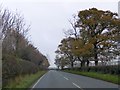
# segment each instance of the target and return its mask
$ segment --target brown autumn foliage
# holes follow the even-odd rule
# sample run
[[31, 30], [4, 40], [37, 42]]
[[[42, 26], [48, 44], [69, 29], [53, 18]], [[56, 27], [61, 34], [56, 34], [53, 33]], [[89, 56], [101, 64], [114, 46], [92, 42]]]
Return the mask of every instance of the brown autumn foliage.
[[[110, 61], [111, 60], [120, 55], [120, 39], [119, 41], [120, 35], [120, 20], [118, 17], [117, 13], [114, 13], [110, 11], [107, 11], [99, 10], [95, 8], [91, 8], [91, 9], [79, 11], [78, 13], [79, 14], [74, 17], [72, 23], [70, 20], [70, 23], [72, 26], [74, 28], [69, 30], [65, 33], [67, 37], [62, 40], [60, 45], [58, 45], [58, 48], [56, 52], [57, 56], [61, 57], [65, 56], [66, 58], [66, 55], [69, 56], [70, 62], [73, 61], [71, 65], [71, 68], [73, 68], [73, 63], [76, 61], [80, 61], [81, 64], [80, 67], [87, 66], [89, 65], [90, 61], [94, 61], [95, 65], [97, 66], [99, 61], [104, 62]], [[58, 60], [60, 63], [60, 59], [58, 58], [56, 59], [57, 65], [58, 67], [59, 65]], [[107, 58], [103, 60], [105, 61], [101, 61], [103, 57], [105, 58]], [[70, 64], [69, 62], [68, 65]]]

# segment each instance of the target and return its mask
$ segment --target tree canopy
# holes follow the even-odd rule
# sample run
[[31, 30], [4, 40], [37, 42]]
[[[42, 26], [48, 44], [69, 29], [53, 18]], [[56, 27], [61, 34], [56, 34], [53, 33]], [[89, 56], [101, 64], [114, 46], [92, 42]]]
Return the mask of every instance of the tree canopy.
[[[62, 52], [56, 54], [61, 54], [65, 55], [67, 54], [72, 56], [68, 59], [72, 59], [73, 62], [78, 60], [81, 62], [81, 66], [85, 66], [86, 61], [88, 66], [90, 61], [94, 61], [96, 66], [98, 65], [98, 61], [99, 61], [103, 60], [100, 58], [106, 57], [105, 61], [112, 60], [112, 58], [113, 58], [120, 54], [120, 53], [118, 53], [120, 49], [118, 45], [119, 45], [120, 31], [120, 21], [118, 17], [117, 13], [114, 13], [110, 11], [107, 11], [99, 10], [95, 8], [90, 8], [92, 9], [79, 11], [77, 16], [72, 18], [74, 19], [74, 21], [69, 23], [72, 25], [73, 29], [71, 29], [72, 31], [68, 36], [68, 37], [62, 40], [61, 39], [61, 43], [58, 47], [59, 52]], [[68, 32], [69, 34], [69, 29]], [[73, 57], [75, 58], [70, 58]]]

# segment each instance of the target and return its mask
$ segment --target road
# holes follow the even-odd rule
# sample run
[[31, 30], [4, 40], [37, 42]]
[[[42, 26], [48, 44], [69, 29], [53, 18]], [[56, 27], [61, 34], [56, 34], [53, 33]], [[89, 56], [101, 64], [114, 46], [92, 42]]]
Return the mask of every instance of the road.
[[[82, 90], [84, 90], [86, 88], [118, 88], [118, 85], [111, 83], [96, 79], [94, 79], [92, 78], [79, 75], [72, 74], [64, 72], [53, 70], [51, 70], [44, 75], [34, 84], [32, 88], [78, 88]], [[111, 89], [114, 90], [116, 89]]]

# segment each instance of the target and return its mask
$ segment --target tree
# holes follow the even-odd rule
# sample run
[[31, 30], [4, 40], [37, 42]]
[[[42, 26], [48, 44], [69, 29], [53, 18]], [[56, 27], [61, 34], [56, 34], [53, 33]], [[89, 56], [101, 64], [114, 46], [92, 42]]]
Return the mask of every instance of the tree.
[[[73, 67], [73, 65], [75, 61], [75, 58], [72, 52], [72, 47], [73, 49], [72, 43], [74, 40], [75, 39], [70, 37], [62, 40], [61, 39], [61, 43], [58, 47], [58, 51], [57, 49], [56, 53], [62, 54], [63, 57], [63, 55], [68, 58], [72, 69]], [[66, 60], [65, 58], [64, 60]]]
[[38, 72], [39, 69], [47, 69], [49, 67], [49, 63], [47, 58], [34, 46], [29, 42], [28, 38], [27, 33], [29, 30], [29, 26], [26, 26], [24, 19], [20, 14], [16, 13], [12, 13], [8, 10], [7, 9], [3, 10], [0, 7], [0, 44], [2, 40], [2, 62], [3, 69], [2, 67], [2, 72], [3, 78], [2, 76], [3, 82], [3, 88], [7, 83], [8, 81], [18, 76], [24, 75], [27, 74], [32, 74]]
[[120, 19], [118, 19], [117, 13], [114, 13], [110, 11], [107, 11], [99, 10], [95, 8], [90, 8], [92, 9], [79, 11], [77, 18], [76, 16], [73, 17], [73, 21], [69, 21], [72, 27], [72, 28], [65, 32], [66, 36], [67, 37], [61, 40], [61, 44], [59, 45], [57, 50], [56, 53], [69, 58], [69, 62], [71, 65], [72, 68], [74, 63], [77, 59], [78, 60], [81, 62], [81, 67], [84, 66], [85, 66], [86, 62], [88, 67], [90, 61], [94, 61], [96, 66], [98, 63], [99, 59], [100, 61], [105, 63], [110, 60], [120, 55], [119, 51], [120, 49], [120, 39], [119, 41], [120, 35]]
[[60, 69], [60, 59], [58, 55], [56, 55], [55, 59], [55, 63], [53, 64], [56, 64], [57, 68]]
[[73, 19], [73, 21], [69, 21], [72, 27], [72, 29], [67, 30], [65, 33], [65, 34], [67, 38], [65, 39], [69, 38], [73, 38], [72, 39], [68, 41], [70, 42], [69, 45], [71, 45], [71, 49], [70, 47], [71, 51], [72, 55], [73, 53], [73, 57], [75, 57], [75, 59], [80, 61], [81, 63], [81, 67], [84, 66], [85, 66], [85, 62], [87, 62], [87, 67], [89, 64], [89, 58], [91, 57], [92, 53], [92, 49], [93, 47], [91, 43], [87, 43], [88, 39], [87, 41], [88, 38], [87, 35], [83, 35], [87, 32], [85, 31], [81, 32], [80, 33], [79, 28], [76, 27], [77, 22], [75, 21], [78, 20], [76, 16], [74, 16]]
[[[79, 28], [80, 33], [83, 33], [85, 37], [86, 35], [87, 37], [86, 36], [87, 42], [85, 43], [91, 43], [93, 46], [93, 51], [95, 63], [95, 65], [98, 65], [98, 56], [100, 53], [101, 48], [104, 52], [105, 47], [108, 47], [110, 51], [110, 49], [115, 46], [115, 40], [114, 39], [118, 36], [115, 36], [119, 33], [117, 32], [120, 32], [117, 28], [118, 28], [116, 23], [120, 22], [117, 18], [117, 14], [115, 13], [111, 13], [113, 12], [107, 11], [97, 10], [96, 8], [92, 8], [92, 9], [80, 11], [78, 14], [78, 20], [76, 22], [78, 23], [75, 25], [78, 29]], [[102, 47], [102, 48], [99, 47], [103, 46]]]
[[58, 55], [60, 56], [56, 55], [55, 62], [55, 63], [59, 70], [60, 68], [63, 69], [64, 69], [65, 66], [69, 64], [69, 58], [67, 56], [63, 55]]

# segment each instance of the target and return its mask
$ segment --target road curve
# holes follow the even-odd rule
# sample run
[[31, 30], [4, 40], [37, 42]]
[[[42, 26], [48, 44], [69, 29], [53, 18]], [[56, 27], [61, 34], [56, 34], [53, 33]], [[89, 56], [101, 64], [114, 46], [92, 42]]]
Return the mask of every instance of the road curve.
[[[51, 70], [48, 72], [43, 76], [34, 84], [32, 88], [78, 88], [82, 90], [85, 90], [85, 88], [112, 88], [109, 90], [116, 90], [115, 88], [118, 88], [118, 86], [119, 85], [115, 84], [104, 81], [96, 79], [94, 79], [92, 78], [79, 75], [72, 74], [64, 72], [53, 70]], [[118, 90], [120, 89], [116, 89]]]

